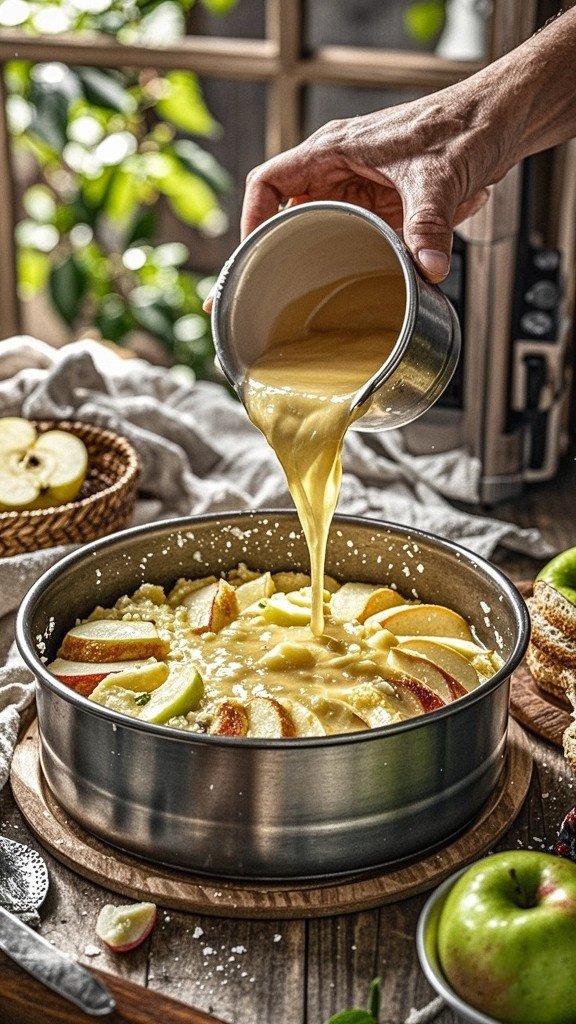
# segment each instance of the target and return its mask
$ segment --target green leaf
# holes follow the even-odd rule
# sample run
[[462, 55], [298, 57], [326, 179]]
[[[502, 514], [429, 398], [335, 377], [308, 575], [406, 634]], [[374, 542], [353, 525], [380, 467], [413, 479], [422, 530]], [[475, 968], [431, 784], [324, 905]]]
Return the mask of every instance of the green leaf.
[[170, 182], [162, 189], [167, 197], [170, 205], [179, 218], [191, 226], [201, 227], [218, 205], [213, 192], [201, 179], [189, 174]]
[[233, 181], [229, 174], [210, 153], [203, 149], [196, 143], [188, 139], [183, 139], [175, 142], [172, 148], [185, 168], [201, 178], [217, 193], [229, 193], [233, 186]]
[[53, 267], [49, 276], [49, 290], [53, 304], [61, 316], [68, 325], [73, 325], [79, 313], [82, 300], [86, 292], [87, 286], [87, 280], [85, 272], [77, 260], [75, 256], [68, 256], [60, 263]]
[[97, 68], [83, 67], [77, 67], [76, 72], [86, 100], [91, 104], [124, 114], [133, 113], [136, 105], [133, 97], [127, 90], [127, 80], [126, 76]]
[[18, 275], [19, 293], [23, 300], [30, 299], [44, 288], [47, 278], [50, 265], [49, 259], [46, 254], [33, 249], [20, 249], [18, 253]]
[[165, 93], [163, 97], [157, 101], [155, 108], [159, 117], [169, 121], [177, 127], [191, 133], [208, 137], [215, 137], [219, 132], [220, 127], [214, 119], [205, 105], [198, 80], [194, 74], [184, 71], [174, 71], [167, 73], [163, 80]]
[[139, 242], [146, 242], [151, 240], [154, 234], [155, 228], [155, 213], [152, 207], [148, 206], [137, 209], [127, 230], [124, 242], [125, 247], [128, 248]]
[[367, 1006], [368, 1011], [378, 1022], [380, 1013], [381, 987], [381, 977], [377, 977], [372, 980], [370, 985]]
[[69, 103], [67, 98], [61, 93], [54, 90], [40, 92], [36, 91], [32, 118], [29, 129], [30, 133], [35, 135], [57, 153], [61, 153], [67, 142], [67, 127]]
[[103, 207], [110, 220], [121, 225], [129, 225], [139, 205], [141, 194], [140, 183], [134, 174], [120, 167], [115, 167], [115, 172], [108, 187]]
[[372, 1014], [365, 1010], [357, 1009], [351, 1009], [337, 1014], [331, 1017], [326, 1024], [378, 1024], [378, 1021], [374, 1018]]

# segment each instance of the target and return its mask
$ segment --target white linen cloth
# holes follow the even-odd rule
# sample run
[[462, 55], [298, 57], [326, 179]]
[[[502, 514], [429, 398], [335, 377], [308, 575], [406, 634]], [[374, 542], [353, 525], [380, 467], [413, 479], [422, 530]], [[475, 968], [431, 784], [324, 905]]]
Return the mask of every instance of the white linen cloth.
[[[187, 376], [134, 359], [121, 359], [116, 353], [92, 341], [84, 341], [56, 350], [32, 338], [21, 337], [0, 342], [0, 416], [76, 419], [95, 423], [125, 435], [138, 451], [142, 465], [140, 489], [144, 497], [138, 502], [136, 522], [184, 514], [251, 508], [292, 506], [282, 472], [261, 434], [249, 423], [242, 406], [219, 384], [192, 381]], [[469, 515], [451, 506], [449, 499], [468, 501], [476, 498], [481, 466], [466, 450], [413, 457], [404, 448], [401, 431], [388, 431], [379, 435], [350, 432], [345, 441], [343, 486], [338, 510], [351, 514], [389, 520], [424, 529], [460, 543], [488, 558], [498, 544], [543, 557], [551, 552], [537, 531], [523, 529], [485, 517]], [[67, 548], [53, 548], [0, 560], [0, 789], [5, 784], [18, 730], [20, 713], [33, 697], [32, 679], [12, 645], [15, 612], [32, 582], [66, 552]]]

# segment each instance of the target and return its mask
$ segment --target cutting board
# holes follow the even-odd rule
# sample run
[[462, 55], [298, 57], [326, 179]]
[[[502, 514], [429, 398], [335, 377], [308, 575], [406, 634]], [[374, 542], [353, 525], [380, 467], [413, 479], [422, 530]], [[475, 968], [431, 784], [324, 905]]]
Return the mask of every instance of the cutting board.
[[[545, 740], [561, 748], [563, 733], [573, 720], [570, 706], [546, 691], [542, 690], [535, 681], [525, 660], [524, 659], [511, 677], [510, 708], [511, 713], [520, 724]], [[523, 581], [515, 584], [523, 597], [530, 597], [532, 593], [532, 581]]]
[[46, 784], [39, 765], [37, 723], [33, 723], [16, 749], [12, 765], [11, 782], [15, 799], [31, 830], [46, 849], [58, 860], [79, 874], [117, 893], [137, 899], [152, 900], [163, 907], [228, 918], [279, 919], [320, 917], [359, 911], [398, 901], [432, 888], [451, 873], [479, 856], [496, 843], [518, 814], [530, 785], [532, 762], [527, 737], [519, 726], [511, 720], [506, 758], [497, 787], [481, 812], [465, 831], [448, 841], [445, 846], [410, 862], [361, 875], [323, 882], [252, 883], [202, 877], [143, 861], [104, 843], [84, 830], [61, 808]]

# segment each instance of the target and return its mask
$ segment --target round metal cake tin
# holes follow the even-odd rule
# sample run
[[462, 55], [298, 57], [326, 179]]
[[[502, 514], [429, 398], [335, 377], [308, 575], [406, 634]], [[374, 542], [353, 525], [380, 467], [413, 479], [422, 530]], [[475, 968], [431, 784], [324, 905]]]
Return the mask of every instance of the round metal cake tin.
[[422, 532], [371, 520], [337, 516], [332, 524], [327, 553], [327, 571], [338, 579], [393, 583], [406, 595], [453, 607], [475, 624], [479, 639], [502, 653], [503, 669], [475, 691], [442, 709], [397, 725], [338, 736], [273, 740], [215, 737], [146, 724], [98, 706], [54, 678], [44, 667], [55, 657], [64, 633], [98, 604], [108, 606], [146, 581], [169, 585], [180, 577], [199, 577], [228, 570], [242, 560], [256, 570], [308, 569], [307, 550], [295, 512], [264, 511], [184, 518], [126, 530], [83, 547], [48, 570], [29, 591], [17, 618], [17, 640], [21, 655], [36, 677], [41, 766], [50, 790], [73, 819], [106, 842], [151, 860], [205, 874], [250, 879], [311, 879], [363, 871], [416, 855], [449, 839], [475, 817], [498, 781], [505, 754], [508, 714], [508, 676], [522, 658], [529, 636], [528, 612], [517, 590], [495, 567], [466, 550]]
[[[244, 240], [226, 262], [217, 281], [212, 312], [212, 330], [217, 356], [224, 372], [242, 399], [245, 371], [266, 349], [272, 324], [284, 306], [301, 299], [302, 317], [306, 317], [306, 295], [316, 289], [356, 275], [381, 273], [387, 282], [381, 293], [379, 325], [397, 333], [397, 342], [375, 375], [358, 390], [352, 405], [364, 408], [363, 415], [351, 425], [353, 430], [368, 431], [399, 427], [410, 422], [429, 409], [446, 388], [454, 372], [460, 351], [460, 329], [454, 309], [442, 291], [421, 278], [403, 242], [392, 228], [372, 212], [352, 204], [332, 201], [317, 201], [289, 208], [263, 223]], [[350, 309], [347, 327], [354, 327], [354, 312]], [[355, 359], [352, 346], [349, 359]], [[301, 333], [306, 334], [305, 321]]]

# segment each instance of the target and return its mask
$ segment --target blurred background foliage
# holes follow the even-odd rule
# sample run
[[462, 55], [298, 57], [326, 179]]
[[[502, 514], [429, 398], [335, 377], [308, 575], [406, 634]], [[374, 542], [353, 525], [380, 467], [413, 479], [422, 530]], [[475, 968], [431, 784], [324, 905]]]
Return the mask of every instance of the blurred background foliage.
[[[170, 361], [188, 366], [201, 378], [213, 374], [213, 353], [208, 320], [200, 306], [213, 281], [189, 272], [190, 250], [181, 242], [157, 242], [158, 201], [167, 204], [176, 218], [205, 237], [217, 235], [228, 227], [219, 200], [233, 185], [227, 172], [202, 146], [202, 139], [217, 137], [222, 130], [206, 106], [197, 76], [187, 71], [155, 72], [151, 53], [151, 69], [136, 72], [14, 61], [6, 66], [7, 110], [15, 157], [33, 163], [32, 183], [25, 189], [17, 232], [20, 295], [24, 301], [47, 289], [52, 304], [72, 337], [95, 328], [105, 340], [128, 345], [135, 334], [144, 332], [161, 342]], [[172, 41], [186, 34], [186, 17], [194, 0], [0, 0], [0, 27], [24, 29], [33, 33], [96, 33], [126, 42], [155, 44]], [[225, 15], [238, 0], [198, 0], [210, 13]]]

